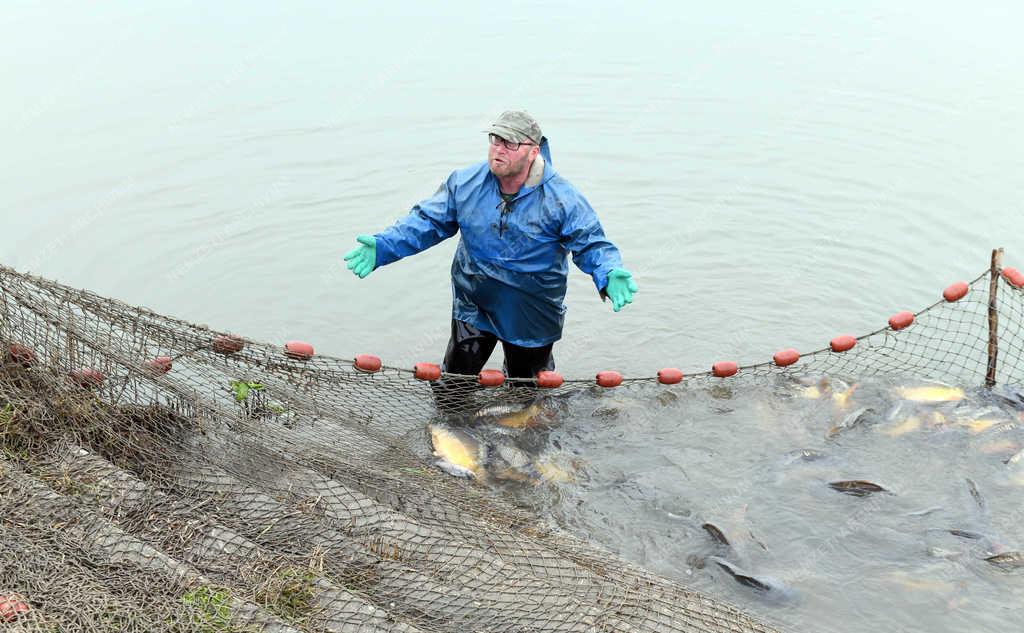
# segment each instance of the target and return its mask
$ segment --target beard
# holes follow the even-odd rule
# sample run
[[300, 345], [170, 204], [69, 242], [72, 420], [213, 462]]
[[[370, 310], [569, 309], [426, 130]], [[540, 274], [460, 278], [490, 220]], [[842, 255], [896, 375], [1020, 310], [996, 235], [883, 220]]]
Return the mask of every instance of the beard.
[[527, 165], [528, 155], [517, 161], [506, 161], [500, 162], [495, 158], [491, 158], [488, 162], [491, 173], [497, 177], [501, 178], [518, 176], [527, 169]]

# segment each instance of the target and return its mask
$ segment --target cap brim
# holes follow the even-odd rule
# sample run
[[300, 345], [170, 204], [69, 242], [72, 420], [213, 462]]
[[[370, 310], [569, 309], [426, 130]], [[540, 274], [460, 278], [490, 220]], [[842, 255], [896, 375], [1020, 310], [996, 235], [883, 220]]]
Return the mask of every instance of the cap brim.
[[535, 140], [530, 138], [521, 132], [510, 127], [499, 124], [494, 124], [485, 132], [495, 134], [508, 141], [515, 143], [531, 143], [538, 144]]

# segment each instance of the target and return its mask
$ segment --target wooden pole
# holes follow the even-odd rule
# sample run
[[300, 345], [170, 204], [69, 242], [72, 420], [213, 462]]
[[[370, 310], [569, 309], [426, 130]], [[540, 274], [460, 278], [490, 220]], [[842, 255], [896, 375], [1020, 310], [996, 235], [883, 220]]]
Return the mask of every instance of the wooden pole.
[[998, 282], [1001, 271], [1002, 247], [992, 250], [990, 273], [990, 287], [988, 313], [989, 334], [988, 345], [988, 359], [985, 383], [986, 387], [994, 387], [996, 380], [996, 367], [998, 355], [998, 323], [997, 302]]

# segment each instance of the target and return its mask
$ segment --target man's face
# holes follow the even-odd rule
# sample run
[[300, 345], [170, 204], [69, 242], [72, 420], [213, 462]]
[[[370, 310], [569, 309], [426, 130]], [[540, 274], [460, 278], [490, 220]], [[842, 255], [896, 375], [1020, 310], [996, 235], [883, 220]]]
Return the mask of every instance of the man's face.
[[524, 143], [519, 146], [517, 150], [509, 150], [498, 136], [499, 141], [495, 143], [489, 143], [488, 154], [489, 169], [496, 177], [515, 177], [528, 170], [539, 150], [536, 145]]

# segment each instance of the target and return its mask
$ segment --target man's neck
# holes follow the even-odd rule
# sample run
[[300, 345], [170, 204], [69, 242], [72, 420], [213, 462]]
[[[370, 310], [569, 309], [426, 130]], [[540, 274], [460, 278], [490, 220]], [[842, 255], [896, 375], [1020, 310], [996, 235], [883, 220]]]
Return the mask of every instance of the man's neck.
[[529, 170], [523, 170], [522, 173], [513, 176], [501, 177], [497, 177], [501, 193], [508, 194], [515, 194], [521, 189], [527, 179], [529, 174]]

